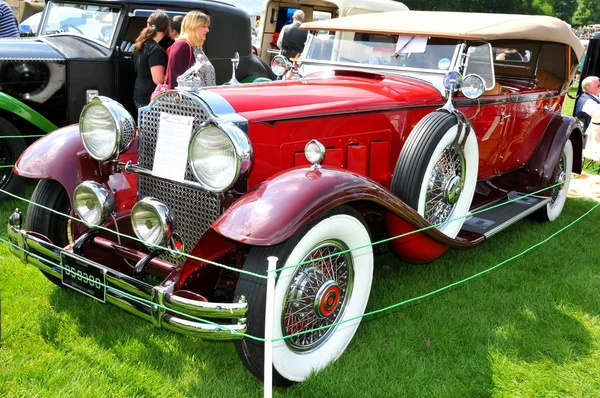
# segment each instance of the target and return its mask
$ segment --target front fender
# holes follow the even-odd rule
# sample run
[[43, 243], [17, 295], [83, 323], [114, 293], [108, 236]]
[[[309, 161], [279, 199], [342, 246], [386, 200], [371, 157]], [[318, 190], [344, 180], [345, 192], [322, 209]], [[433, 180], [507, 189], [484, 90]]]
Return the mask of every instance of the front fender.
[[[282, 172], [258, 185], [238, 200], [213, 224], [212, 228], [226, 238], [245, 244], [260, 246], [275, 245], [286, 240], [321, 214], [339, 205], [360, 201], [368, 201], [398, 217], [413, 228], [413, 231], [431, 225], [415, 211], [382, 186], [358, 174], [340, 168], [323, 168], [316, 170], [306, 167], [300, 167]], [[433, 227], [423, 232], [428, 238], [445, 246], [458, 247], [467, 247], [481, 242], [478, 240], [470, 242], [450, 238]]]
[[78, 125], [71, 125], [57, 130], [34, 142], [20, 157], [16, 163], [14, 169], [15, 174], [26, 178], [39, 179], [51, 179], [60, 182], [70, 195], [76, 187], [86, 175], [93, 175], [97, 167], [95, 161], [89, 157], [83, 146], [79, 133]]
[[55, 125], [35, 110], [22, 102], [7, 94], [0, 92], [0, 109], [6, 110], [8, 112], [14, 114], [32, 124], [43, 131], [47, 133], [57, 129], [57, 126]]

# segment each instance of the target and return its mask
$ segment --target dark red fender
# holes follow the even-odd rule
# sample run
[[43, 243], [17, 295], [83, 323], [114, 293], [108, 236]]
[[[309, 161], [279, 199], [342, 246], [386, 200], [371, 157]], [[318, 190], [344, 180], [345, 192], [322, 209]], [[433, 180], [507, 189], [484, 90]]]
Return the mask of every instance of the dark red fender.
[[581, 153], [583, 144], [582, 129], [580, 122], [572, 117], [556, 114], [549, 124], [538, 146], [526, 165], [519, 177], [519, 186], [526, 186], [527, 192], [537, 191], [542, 187], [553, 184], [560, 157], [567, 139], [571, 138], [573, 146], [574, 155], [573, 162], [573, 172], [580, 173], [582, 165]]
[[[26, 178], [39, 179], [50, 179], [55, 180], [63, 185], [71, 200], [75, 187], [84, 181], [92, 180], [108, 186], [115, 196], [115, 201], [117, 205], [116, 212], [129, 210], [135, 204], [136, 198], [137, 178], [135, 174], [116, 173], [111, 175], [105, 171], [101, 173], [99, 163], [90, 157], [84, 148], [80, 137], [78, 125], [71, 125], [59, 129], [39, 139], [26, 149], [18, 160], [14, 168], [16, 174]], [[136, 141], [127, 151], [120, 156], [120, 160], [124, 162], [131, 160], [135, 163], [137, 156]]]
[[[233, 204], [212, 226], [214, 230], [228, 239], [249, 245], [264, 246], [274, 245], [286, 240], [318, 216], [335, 207], [349, 202], [368, 201], [385, 209], [399, 218], [404, 232], [430, 226], [421, 216], [382, 186], [362, 176], [343, 169], [325, 168], [314, 170], [308, 167], [301, 167], [282, 172], [260, 184]], [[409, 257], [418, 262], [430, 261], [442, 254], [446, 247], [469, 247], [484, 241], [483, 237], [470, 241], [452, 239], [432, 228], [419, 234], [419, 255], [409, 253]], [[394, 217], [387, 217], [388, 222], [395, 223]]]

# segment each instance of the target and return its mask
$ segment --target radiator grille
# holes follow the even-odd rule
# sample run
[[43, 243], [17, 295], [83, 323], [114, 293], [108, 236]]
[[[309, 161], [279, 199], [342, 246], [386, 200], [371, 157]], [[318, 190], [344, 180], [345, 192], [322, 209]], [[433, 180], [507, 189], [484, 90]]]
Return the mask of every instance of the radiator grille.
[[[219, 198], [213, 194], [197, 189], [184, 186], [176, 182], [163, 180], [150, 176], [140, 175], [138, 177], [138, 200], [147, 197], [153, 197], [168, 206], [176, 215], [176, 230], [182, 237], [184, 244], [185, 252], [189, 253], [201, 236], [219, 216], [221, 211]], [[152, 170], [154, 156], [156, 148], [160, 117], [161, 112], [182, 116], [194, 116], [193, 130], [197, 129], [209, 117], [201, 101], [191, 96], [170, 92], [162, 95], [153, 102], [151, 110], [143, 113], [140, 118], [138, 157], [139, 166]], [[160, 258], [179, 264], [183, 262], [185, 258], [177, 259], [169, 254], [165, 254]], [[188, 163], [186, 170], [185, 180], [196, 182]], [[179, 104], [175, 102], [178, 95]]]

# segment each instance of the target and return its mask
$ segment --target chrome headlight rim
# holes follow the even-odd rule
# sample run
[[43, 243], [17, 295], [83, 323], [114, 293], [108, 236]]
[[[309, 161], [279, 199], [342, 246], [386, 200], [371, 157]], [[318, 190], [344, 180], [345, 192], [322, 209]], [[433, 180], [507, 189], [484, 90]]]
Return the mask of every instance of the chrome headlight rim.
[[[84, 223], [89, 227], [93, 227], [103, 225], [109, 217], [113, 214], [115, 205], [115, 199], [111, 192], [102, 185], [93, 181], [84, 181], [75, 188], [73, 195], [74, 211]], [[87, 216], [80, 211], [80, 206], [77, 205], [79, 196], [92, 194], [90, 195], [98, 201], [97, 217], [91, 220]], [[89, 211], [93, 210], [88, 207]]]
[[[170, 210], [166, 204], [152, 197], [146, 197], [136, 203], [131, 210], [131, 218], [132, 228], [137, 238], [150, 248], [159, 247], [164, 247], [170, 240], [174, 232], [175, 224], [175, 214]], [[150, 240], [139, 231], [136, 220], [139, 221], [136, 216], [140, 211], [151, 211], [156, 216], [159, 223], [159, 240]]]
[[[192, 134], [188, 150], [188, 157], [190, 164], [190, 168], [195, 178], [202, 186], [205, 190], [217, 193], [226, 192], [237, 183], [240, 178], [248, 173], [252, 165], [253, 157], [253, 150], [247, 134], [234, 124], [230, 122], [224, 122], [218, 123], [212, 120], [210, 120], [201, 124]], [[208, 128], [215, 128], [224, 133], [232, 145], [235, 152], [235, 169], [234, 176], [231, 181], [218, 187], [212, 186], [202, 179], [193, 165], [194, 160], [192, 155], [194, 144], [201, 133]]]
[[[134, 140], [135, 132], [135, 120], [131, 114], [118, 102], [106, 96], [97, 96], [84, 106], [80, 114], [79, 123], [79, 129], [83, 144], [85, 149], [93, 159], [100, 161], [105, 161], [114, 159], [117, 155], [123, 152], [129, 148]], [[115, 141], [113, 147], [107, 156], [96, 156], [83, 138], [83, 124], [85, 116], [89, 109], [94, 106], [102, 106], [107, 110], [111, 118], [115, 128]]]

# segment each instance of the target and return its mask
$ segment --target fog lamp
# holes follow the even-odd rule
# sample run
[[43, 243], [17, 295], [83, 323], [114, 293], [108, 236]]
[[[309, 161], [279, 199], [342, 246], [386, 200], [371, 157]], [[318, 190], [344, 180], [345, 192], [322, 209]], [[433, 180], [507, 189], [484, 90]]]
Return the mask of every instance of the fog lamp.
[[164, 246], [170, 239], [172, 235], [174, 226], [174, 215], [166, 205], [152, 198], [145, 198], [134, 205], [132, 209], [131, 218], [133, 229], [137, 237], [149, 246]]
[[74, 205], [76, 214], [82, 219], [85, 224], [91, 227], [103, 224], [106, 220], [113, 212], [115, 203], [113, 195], [105, 187], [98, 183], [91, 181], [85, 181], [75, 188], [73, 196]]

